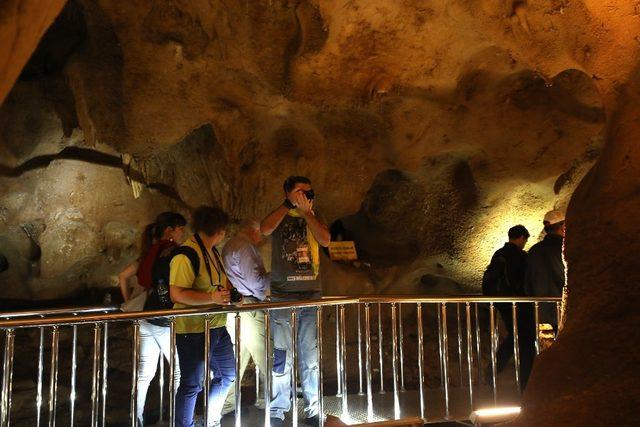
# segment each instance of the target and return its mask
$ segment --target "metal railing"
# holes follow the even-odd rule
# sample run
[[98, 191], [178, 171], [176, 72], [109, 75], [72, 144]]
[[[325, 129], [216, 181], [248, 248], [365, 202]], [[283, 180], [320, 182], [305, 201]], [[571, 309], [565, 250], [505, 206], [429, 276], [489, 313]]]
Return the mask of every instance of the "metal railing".
[[[425, 309], [434, 308], [437, 313], [438, 357], [445, 419], [451, 419], [450, 405], [452, 373], [450, 355], [450, 328], [448, 322], [455, 317], [455, 346], [457, 355], [459, 386], [467, 389], [469, 413], [475, 408], [474, 388], [480, 384], [482, 368], [481, 337], [481, 309], [488, 306], [491, 380], [494, 404], [498, 398], [496, 350], [498, 345], [498, 332], [495, 310], [496, 304], [511, 304], [513, 320], [514, 383], [520, 388], [518, 306], [524, 304], [533, 305], [535, 316], [535, 337], [536, 353], [540, 348], [538, 325], [540, 304], [555, 304], [560, 313], [560, 298], [514, 298], [466, 296], [446, 297], [392, 296], [366, 296], [362, 297], [332, 297], [306, 301], [261, 303], [205, 309], [182, 309], [128, 313], [114, 312], [114, 308], [95, 308], [70, 313], [63, 310], [42, 312], [0, 314], [0, 329], [4, 331], [4, 346], [0, 409], [0, 427], [9, 426], [11, 418], [13, 374], [16, 331], [39, 329], [40, 335], [36, 387], [36, 426], [42, 424], [44, 345], [45, 329], [51, 329], [48, 408], [48, 426], [55, 426], [58, 403], [59, 346], [60, 332], [63, 328], [72, 328], [70, 378], [68, 402], [70, 426], [76, 424], [75, 411], [78, 326], [89, 325], [93, 327], [91, 394], [91, 426], [105, 425], [106, 417], [109, 324], [130, 323], [133, 329], [130, 410], [130, 425], [137, 426], [136, 407], [138, 369], [140, 350], [140, 320], [166, 318], [170, 321], [171, 347], [169, 366], [169, 424], [174, 425], [175, 407], [175, 386], [176, 340], [175, 321], [182, 317], [203, 316], [206, 331], [212, 315], [224, 313], [234, 315], [236, 383], [235, 426], [242, 424], [242, 409], [239, 349], [242, 343], [240, 313], [258, 311], [264, 312], [265, 359], [264, 364], [271, 372], [273, 361], [270, 316], [274, 310], [291, 310], [293, 367], [297, 358], [296, 308], [316, 307], [316, 325], [319, 378], [318, 393], [318, 412], [324, 415], [323, 349], [325, 340], [323, 322], [329, 309], [335, 308], [336, 358], [336, 385], [342, 414], [349, 413], [349, 364], [347, 360], [347, 307], [357, 318], [357, 331], [349, 330], [356, 337], [358, 357], [350, 365], [357, 365], [357, 394], [366, 395], [367, 421], [375, 420], [373, 364], [374, 350], [372, 343], [372, 305], [377, 309], [377, 339], [379, 378], [379, 392], [384, 394], [386, 381], [385, 368], [384, 340], [391, 340], [391, 391], [393, 395], [393, 419], [401, 418], [401, 400], [409, 382], [405, 376], [409, 354], [414, 353], [417, 360], [417, 392], [419, 396], [419, 415], [426, 423], [433, 419], [427, 410], [427, 389], [425, 355]], [[270, 423], [271, 376], [263, 374], [264, 422], [267, 427]], [[403, 312], [415, 308], [416, 342], [409, 342]], [[293, 425], [297, 425], [297, 393], [292, 392]], [[211, 349], [207, 334], [205, 334], [204, 358], [206, 367]], [[383, 327], [383, 314], [390, 312], [391, 327]], [[160, 357], [160, 390], [164, 388], [163, 361]], [[292, 390], [296, 390], [297, 381], [295, 367], [292, 371]], [[206, 375], [204, 382], [205, 396], [210, 386], [210, 375]], [[208, 409], [205, 398], [203, 416], [207, 426]], [[161, 417], [163, 396], [160, 392]], [[474, 382], [474, 369], [478, 376]], [[323, 426], [323, 416], [318, 422]]]

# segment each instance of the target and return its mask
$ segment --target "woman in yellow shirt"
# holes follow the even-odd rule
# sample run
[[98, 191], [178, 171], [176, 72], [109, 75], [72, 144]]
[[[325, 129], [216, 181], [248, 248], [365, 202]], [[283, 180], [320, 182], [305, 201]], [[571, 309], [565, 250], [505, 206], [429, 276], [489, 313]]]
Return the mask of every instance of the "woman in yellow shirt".
[[[173, 257], [170, 266], [170, 295], [176, 308], [212, 306], [230, 304], [230, 287], [215, 246], [223, 240], [229, 220], [228, 215], [218, 208], [202, 206], [193, 213], [193, 230], [195, 234], [183, 244], [183, 249], [190, 248], [196, 253], [199, 260], [198, 272], [194, 270], [194, 265], [186, 254], [179, 254]], [[181, 374], [181, 379], [175, 402], [175, 422], [177, 427], [192, 427], [194, 411], [197, 396], [202, 389], [205, 369], [204, 356], [204, 316], [192, 316], [177, 318], [176, 323], [176, 343]], [[210, 346], [209, 365], [206, 370], [212, 377], [209, 395], [209, 425], [219, 425], [222, 406], [229, 389], [235, 380], [235, 361], [232, 342], [226, 328], [226, 314], [217, 314], [210, 317]]]

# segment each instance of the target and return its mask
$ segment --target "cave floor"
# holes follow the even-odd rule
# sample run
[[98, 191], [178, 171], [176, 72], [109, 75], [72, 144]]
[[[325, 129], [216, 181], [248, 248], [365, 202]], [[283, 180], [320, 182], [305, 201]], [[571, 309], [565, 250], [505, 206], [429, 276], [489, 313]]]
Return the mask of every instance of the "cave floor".
[[[428, 423], [439, 423], [447, 421], [464, 421], [469, 419], [470, 410], [469, 401], [469, 391], [467, 387], [451, 387], [450, 392], [450, 417], [445, 417], [445, 401], [442, 389], [427, 389], [425, 396], [425, 412]], [[352, 394], [348, 395], [348, 416], [342, 416], [341, 396], [324, 396], [324, 408], [325, 414], [338, 417], [348, 425], [367, 423], [367, 395]], [[373, 397], [374, 416], [372, 421], [376, 422], [394, 419], [394, 411], [393, 392], [382, 393], [374, 392]], [[399, 394], [399, 405], [400, 409], [399, 418], [407, 418], [420, 416], [419, 391], [407, 390]], [[264, 413], [262, 409], [252, 405], [243, 406], [242, 419], [242, 425], [260, 426], [264, 424]], [[473, 387], [475, 408], [493, 406], [493, 397], [492, 388], [488, 386]], [[515, 388], [501, 388], [499, 383], [498, 405], [503, 406], [519, 405], [520, 398]], [[229, 414], [222, 419], [222, 427], [233, 427], [235, 422], [234, 414]], [[302, 412], [303, 402], [299, 399], [298, 409], [299, 425], [303, 425], [304, 416]], [[291, 420], [288, 416], [284, 425], [291, 425]]]

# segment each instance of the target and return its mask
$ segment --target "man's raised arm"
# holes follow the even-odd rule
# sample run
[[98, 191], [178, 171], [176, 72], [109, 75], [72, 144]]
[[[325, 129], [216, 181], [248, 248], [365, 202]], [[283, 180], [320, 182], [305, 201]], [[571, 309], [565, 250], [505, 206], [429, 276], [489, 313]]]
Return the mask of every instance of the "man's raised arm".
[[268, 236], [272, 234], [273, 232], [279, 225], [287, 214], [289, 210], [286, 206], [281, 205], [273, 211], [263, 219], [260, 225], [260, 230], [263, 235]]

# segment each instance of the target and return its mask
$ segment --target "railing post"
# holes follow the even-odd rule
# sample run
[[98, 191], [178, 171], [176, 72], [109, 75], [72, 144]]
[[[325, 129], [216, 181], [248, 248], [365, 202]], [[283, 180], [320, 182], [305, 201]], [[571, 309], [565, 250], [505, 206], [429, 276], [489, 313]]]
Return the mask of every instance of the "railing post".
[[341, 342], [341, 364], [342, 370], [340, 374], [341, 375], [342, 391], [342, 413], [348, 412], [348, 395], [347, 380], [346, 347], [346, 328], [345, 307], [342, 303], [339, 307], [340, 317], [340, 324], [341, 332], [340, 330]]
[[475, 328], [476, 346], [476, 350], [478, 365], [477, 371], [478, 373], [477, 384], [481, 386], [482, 380], [482, 369], [481, 346], [481, 331], [479, 319], [479, 303], [474, 303]]
[[534, 302], [535, 316], [534, 314], [535, 328], [535, 339], [536, 355], [540, 354], [541, 349], [540, 348], [540, 342], [539, 335], [540, 337], [539, 322], [539, 304], [538, 302]]
[[316, 311], [316, 329], [318, 358], [318, 413], [319, 427], [323, 427], [324, 423], [324, 408], [323, 395], [324, 391], [323, 384], [323, 333], [322, 335], [323, 326], [322, 306], [319, 306]]
[[379, 358], [380, 380], [380, 388], [379, 392], [382, 394], [385, 392], [384, 387], [384, 379], [383, 356], [383, 343], [382, 320], [382, 312], [381, 307], [382, 303], [378, 303], [377, 307], [378, 309], [378, 346]]
[[444, 383], [445, 405], [445, 419], [449, 420], [450, 416], [450, 412], [449, 408], [450, 404], [449, 388], [448, 349], [448, 339], [447, 316], [447, 308], [446, 303], [441, 303], [442, 315], [442, 333], [443, 357]]
[[140, 324], [138, 320], [135, 320], [133, 324], [133, 334], [132, 369], [132, 375], [131, 402], [131, 427], [137, 427], [137, 409], [138, 381], [139, 352], [140, 350]]
[[235, 427], [241, 427], [242, 423], [241, 414], [241, 365], [241, 317], [239, 312], [236, 312], [235, 319], [235, 362], [236, 380], [234, 384], [235, 388]]
[[175, 358], [176, 350], [175, 318], [170, 318], [170, 344], [169, 373], [169, 426], [173, 427], [175, 423], [175, 396], [177, 391], [175, 381], [176, 356]]
[[399, 328], [399, 347], [400, 369], [400, 387], [401, 391], [405, 391], [405, 386], [404, 363], [404, 341], [403, 324], [402, 303], [398, 303]]
[[51, 356], [49, 394], [49, 427], [55, 426], [56, 414], [57, 393], [58, 371], [58, 355], [59, 351], [58, 347], [59, 343], [59, 330], [58, 326], [53, 326], [52, 330]]
[[336, 396], [342, 396], [342, 379], [341, 372], [342, 368], [341, 363], [341, 345], [339, 319], [339, 308], [336, 304], [335, 309], [335, 324], [336, 332], [335, 330], [336, 338], [336, 375], [337, 387]]
[[106, 421], [107, 390], [108, 364], [108, 323], [105, 323], [103, 329], [103, 345], [102, 352], [103, 350], [102, 361], [102, 372], [101, 376], [102, 382], [102, 418], [101, 422], [102, 427], [105, 427]]
[[298, 364], [297, 345], [297, 314], [295, 308], [292, 308], [290, 313], [291, 335], [292, 362], [291, 375], [291, 389], [292, 427], [298, 427], [298, 416], [297, 393], [297, 368]]
[[2, 394], [0, 409], [1, 414], [0, 419], [0, 425], [3, 427], [8, 427], [10, 423], [10, 415], [12, 403], [12, 390], [14, 347], [15, 334], [14, 329], [6, 329], [5, 336], [5, 343], [3, 363]]
[[513, 342], [514, 362], [515, 378], [518, 391], [520, 391], [520, 374], [519, 372], [520, 368], [519, 345], [518, 327], [517, 306], [516, 302], [513, 302], [512, 305], [513, 333]]
[[260, 377], [261, 373], [259, 368], [257, 364], [255, 364], [255, 390], [256, 398], [254, 404], [254, 406], [258, 407], [259, 405], [260, 397], [259, 399], [260, 393]]
[[491, 356], [492, 378], [492, 385], [493, 389], [494, 403], [497, 403], [497, 371], [496, 352], [496, 348], [495, 341], [496, 343], [495, 330], [495, 307], [492, 301], [490, 304], [490, 344]]
[[365, 303], [365, 358], [366, 370], [367, 392], [367, 418], [369, 422], [373, 421], [373, 407], [372, 384], [372, 367], [371, 342], [370, 307], [369, 303]]
[[[100, 339], [101, 327], [99, 323], [94, 323], [93, 350], [92, 380], [91, 399], [91, 427], [98, 427], [99, 396], [100, 370], [99, 372], [101, 350], [100, 352], [101, 341]], [[134, 326], [134, 344], [136, 331]], [[135, 386], [135, 382], [132, 386], [132, 391]], [[135, 366], [132, 367], [135, 371]], [[133, 416], [135, 418], [135, 412]]]
[[439, 360], [441, 387], [444, 388], [444, 382], [445, 378], [444, 371], [444, 356], [443, 339], [442, 332], [443, 334], [442, 320], [442, 316], [440, 306], [436, 305], [437, 310], [438, 330], [439, 359]]
[[138, 367], [140, 356], [140, 321], [136, 320], [133, 323], [133, 347], [131, 365], [131, 426], [136, 427], [138, 424]]
[[391, 304], [392, 332], [392, 359], [393, 381], [394, 407], [394, 418], [396, 419], [400, 418], [399, 389], [398, 368], [398, 350], [397, 315], [397, 306], [395, 302]]
[[36, 399], [37, 423], [36, 425], [39, 427], [41, 424], [41, 417], [43, 397], [44, 367], [44, 327], [39, 327], [39, 349], [38, 362], [37, 385], [37, 395]]
[[363, 371], [362, 348], [362, 342], [361, 319], [361, 310], [360, 303], [357, 303], [357, 316], [358, 314], [357, 323], [358, 331], [357, 335], [358, 341], [358, 366], [359, 388], [359, 393], [360, 395], [364, 394], [363, 383]]
[[466, 301], [465, 305], [466, 329], [467, 336], [466, 337], [468, 376], [469, 397], [470, 407], [470, 411], [473, 411], [474, 407], [473, 400], [473, 379], [472, 375], [473, 367], [473, 345], [472, 340], [471, 317], [471, 310], [470, 303]]
[[556, 306], [557, 324], [557, 330], [556, 335], [554, 339], [557, 338], [558, 335], [560, 330], [562, 317], [561, 304], [560, 302], [555, 302]]
[[270, 315], [270, 311], [265, 309], [264, 314], [265, 336], [264, 340], [265, 354], [265, 366], [264, 395], [265, 406], [264, 423], [265, 427], [270, 427], [270, 414], [271, 392], [272, 357], [271, 352], [271, 338]]
[[158, 377], [159, 399], [159, 422], [162, 422], [164, 419], [164, 394], [165, 372], [165, 364], [164, 355], [161, 351], [158, 360]]
[[421, 303], [417, 303], [417, 313], [418, 341], [417, 345], [418, 355], [418, 378], [420, 402], [420, 415], [422, 419], [426, 421], [425, 410], [425, 402], [424, 379], [424, 350], [423, 346], [424, 338], [423, 326], [422, 305]]
[[70, 391], [69, 397], [70, 403], [70, 426], [73, 427], [75, 420], [75, 412], [76, 390], [77, 366], [77, 325], [73, 325], [72, 330], [72, 351], [71, 368]]
[[462, 342], [462, 333], [461, 322], [460, 303], [456, 303], [456, 309], [457, 331], [458, 357], [459, 361], [459, 384], [462, 388], [463, 380], [463, 365]]
[[204, 421], [204, 426], [208, 426], [210, 417], [209, 416], [209, 405], [210, 383], [211, 376], [210, 371], [210, 365], [209, 361], [210, 357], [210, 334], [209, 330], [210, 326], [210, 319], [208, 315], [204, 319], [204, 377], [203, 381], [204, 387], [203, 401], [204, 409], [203, 417]]

